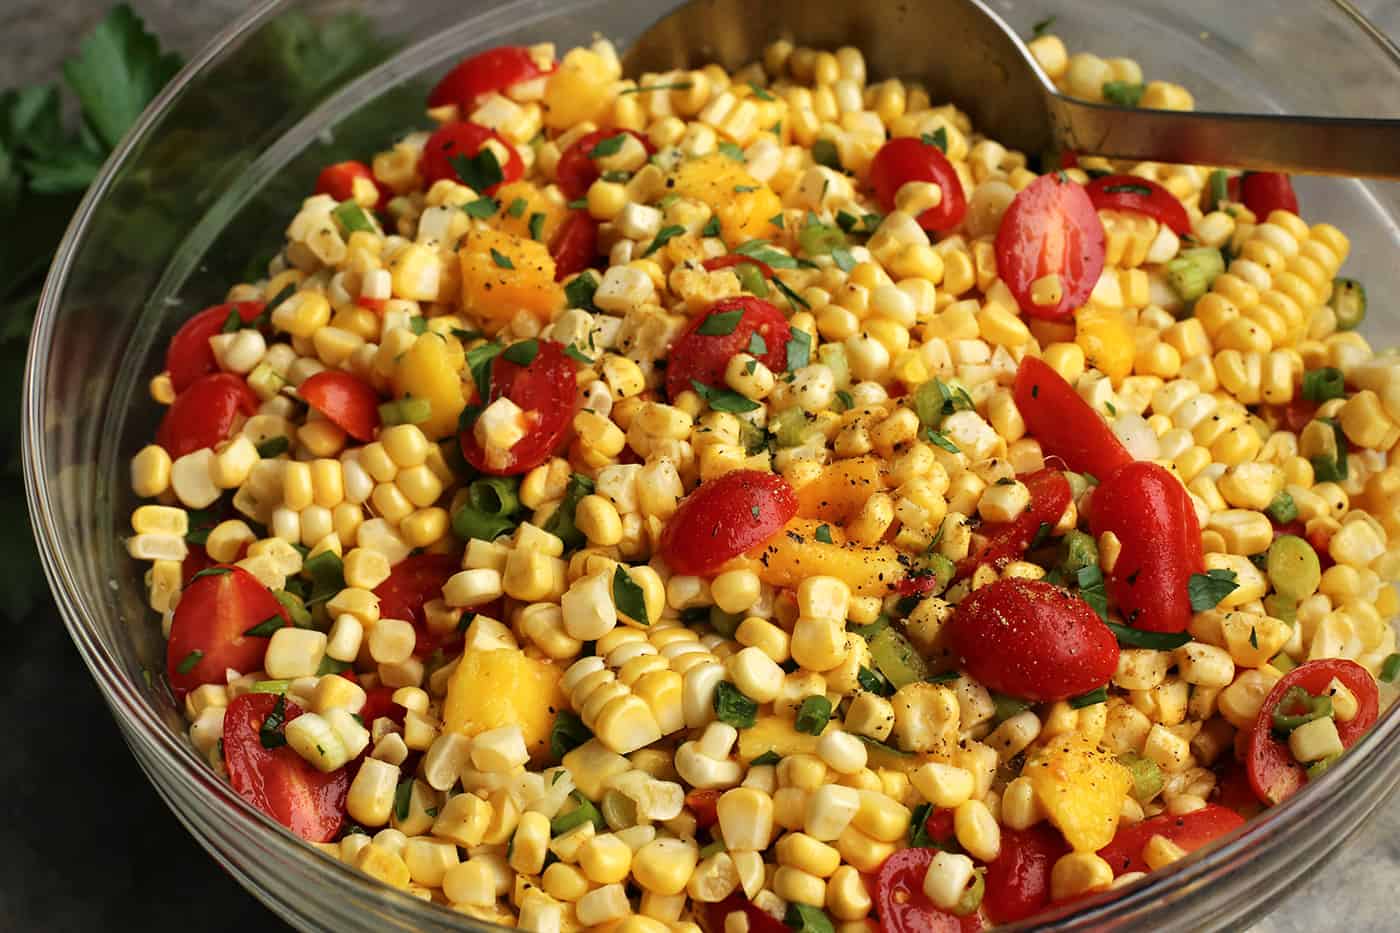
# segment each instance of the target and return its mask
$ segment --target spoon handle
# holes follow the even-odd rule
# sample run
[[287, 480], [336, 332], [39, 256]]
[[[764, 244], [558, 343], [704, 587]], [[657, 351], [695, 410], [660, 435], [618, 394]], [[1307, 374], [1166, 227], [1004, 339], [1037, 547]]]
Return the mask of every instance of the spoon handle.
[[1080, 101], [1057, 94], [1046, 94], [1057, 143], [1066, 149], [1116, 158], [1230, 167], [1264, 171], [1400, 179], [1400, 120], [1256, 114], [1237, 114], [1120, 108]]

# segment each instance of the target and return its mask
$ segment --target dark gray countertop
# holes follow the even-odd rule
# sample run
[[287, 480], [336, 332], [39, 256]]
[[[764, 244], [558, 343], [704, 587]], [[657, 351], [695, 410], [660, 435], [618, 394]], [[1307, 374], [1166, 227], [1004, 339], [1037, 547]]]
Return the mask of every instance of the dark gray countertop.
[[[0, 680], [0, 729], [11, 751], [0, 762], [0, 928], [8, 930], [88, 930], [136, 927], [157, 931], [181, 929], [259, 931], [282, 929], [280, 922], [228, 877], [180, 826], [146, 781], [131, 757], [54, 610], [48, 605], [8, 633], [10, 672]], [[1360, 829], [1324, 870], [1253, 928], [1253, 933], [1302, 933], [1329, 929], [1376, 930], [1397, 928], [1389, 895], [1400, 883], [1400, 812], [1392, 801], [1385, 816]], [[1, 0], [0, 5], [0, 87], [53, 78], [58, 65], [110, 5], [110, 0]], [[133, 0], [132, 4], [164, 42], [188, 54], [250, 4], [249, 0]], [[1362, 0], [1356, 4], [1391, 35], [1400, 34], [1400, 0]]]

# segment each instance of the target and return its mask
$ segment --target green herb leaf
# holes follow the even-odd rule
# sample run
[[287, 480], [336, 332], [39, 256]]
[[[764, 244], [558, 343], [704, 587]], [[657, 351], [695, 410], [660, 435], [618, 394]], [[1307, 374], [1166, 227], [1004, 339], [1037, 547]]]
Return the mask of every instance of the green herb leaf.
[[264, 638], [269, 638], [278, 630], [286, 625], [285, 620], [279, 615], [274, 615], [243, 632], [245, 636]]
[[756, 723], [758, 703], [748, 697], [732, 684], [727, 681], [720, 681], [715, 692], [713, 703], [716, 716], [720, 721], [739, 729], [752, 728]]
[[788, 904], [784, 918], [784, 924], [797, 933], [834, 933], [834, 925], [826, 913], [819, 908], [794, 901]]
[[528, 205], [524, 198], [518, 197], [513, 199], [508, 210], [509, 215], [513, 218], [518, 218], [522, 216]]
[[932, 133], [926, 133], [921, 135], [921, 140], [924, 144], [932, 146], [938, 149], [945, 154], [947, 153], [948, 142], [947, 131], [946, 127], [940, 126]]
[[1095, 705], [1102, 704], [1107, 702], [1107, 692], [1105, 687], [1100, 687], [1095, 690], [1069, 699], [1068, 703], [1071, 708], [1080, 709]]
[[857, 263], [850, 251], [844, 247], [836, 247], [831, 250], [830, 254], [837, 267], [842, 271], [848, 273], [852, 271]]
[[593, 738], [593, 733], [584, 724], [578, 715], [568, 709], [560, 709], [550, 732], [550, 751], [554, 760], [561, 760], [569, 752]]
[[531, 239], [537, 241], [541, 241], [544, 223], [546, 219], [545, 214], [537, 212], [531, 214], [528, 222], [528, 226]]
[[936, 446], [949, 452], [956, 454], [961, 452], [959, 447], [943, 433], [937, 430], [930, 428], [925, 431], [925, 436], [928, 441]]
[[414, 316], [409, 319], [410, 329], [416, 336], [422, 336], [427, 330], [427, 323], [426, 319], [420, 316]]
[[474, 190], [482, 193], [500, 183], [504, 180], [502, 169], [491, 148], [483, 147], [474, 155], [469, 157], [461, 154], [452, 155], [448, 160], [461, 183]]
[[591, 365], [596, 361], [589, 357], [572, 344], [565, 345], [564, 352], [565, 355], [585, 365]]
[[649, 625], [649, 621], [644, 592], [641, 586], [633, 580], [629, 573], [619, 564], [615, 570], [612, 588], [613, 601], [619, 613], [642, 625]]
[[535, 337], [512, 344], [501, 353], [502, 358], [510, 362], [523, 367], [528, 367], [535, 359], [539, 351], [539, 342]]
[[697, 329], [696, 333], [707, 336], [724, 336], [732, 334], [742, 319], [744, 314], [743, 308], [731, 311], [710, 313]]
[[776, 751], [769, 750], [756, 757], [749, 763], [751, 767], [779, 764], [782, 760]]
[[774, 101], [776, 98], [766, 89], [751, 80], [748, 84], [755, 97], [763, 101]]
[[625, 132], [620, 132], [615, 135], [599, 141], [587, 154], [588, 158], [595, 159], [616, 155], [621, 149], [629, 135]]
[[794, 372], [810, 364], [812, 341], [811, 335], [798, 327], [791, 330], [792, 335], [786, 345], [787, 361], [787, 368], [788, 372]]
[[177, 672], [182, 675], [190, 673], [200, 662], [204, 656], [204, 652], [200, 650], [196, 649], [191, 651], [180, 661], [176, 667]]
[[1191, 607], [1194, 612], [1199, 612], [1214, 608], [1219, 604], [1222, 599], [1238, 588], [1237, 576], [1234, 571], [1222, 569], [1212, 569], [1203, 574], [1192, 574], [1188, 583], [1188, 591]]
[[586, 537], [576, 527], [575, 520], [577, 505], [586, 496], [594, 492], [595, 486], [593, 480], [582, 474], [575, 473], [571, 476], [560, 504], [545, 523], [542, 529], [564, 540], [566, 548], [575, 549], [583, 546], [586, 542]]
[[560, 813], [551, 820], [550, 826], [551, 836], [556, 837], [567, 833], [591, 821], [597, 830], [601, 831], [607, 828], [606, 822], [593, 803], [580, 792], [576, 790], [570, 793], [570, 797], [576, 804], [575, 808]]
[[840, 403], [841, 407], [840, 412], [848, 411], [854, 407], [854, 402], [853, 397], [849, 391], [845, 390], [838, 390], [836, 393], [836, 400]]
[[162, 53], [157, 39], [145, 29], [143, 22], [126, 4], [118, 4], [80, 44], [78, 54], [63, 65], [64, 77], [79, 99], [84, 120], [107, 149], [113, 149], [148, 104], [179, 69], [183, 62], [175, 53]]
[[273, 749], [286, 745], [284, 730], [286, 711], [286, 703], [285, 692], [278, 695], [273, 707], [265, 718], [259, 729], [260, 744], [266, 749]]
[[759, 403], [753, 401], [738, 393], [728, 389], [716, 389], [706, 385], [692, 378], [691, 385], [698, 395], [709, 405], [712, 410], [720, 412], [741, 413], [755, 410], [760, 407]]
[[588, 205], [587, 198], [583, 197], [566, 202], [566, 206], [571, 210], [575, 210], [586, 209]]
[[[473, 218], [484, 219], [494, 216], [498, 211], [500, 206], [497, 200], [488, 196], [483, 196], [463, 205], [462, 210]], [[519, 204], [523, 209], [524, 203], [523, 199], [516, 199], [516, 203], [511, 206], [514, 211], [515, 204]]]
[[1104, 84], [1102, 88], [1103, 97], [1110, 103], [1123, 107], [1138, 107], [1145, 90], [1145, 85], [1141, 83], [1131, 83], [1120, 81], [1111, 81]]
[[827, 544], [834, 544], [830, 529], [830, 525], [822, 524], [816, 530], [814, 534], [815, 539], [819, 542]]
[[1121, 645], [1132, 647], [1148, 648], [1164, 651], [1171, 651], [1192, 641], [1190, 633], [1172, 633], [1141, 630], [1111, 622], [1106, 622], [1108, 627]]
[[858, 669], [857, 680], [860, 688], [880, 696], [891, 696], [894, 692], [893, 686], [880, 672], [863, 666]]
[[328, 600], [345, 588], [342, 560], [332, 551], [324, 551], [305, 561], [301, 572], [312, 581], [311, 595], [306, 601], [308, 606]]
[[1058, 17], [1051, 15], [1033, 24], [1032, 31], [1032, 38], [1038, 38], [1047, 34], [1054, 24]]
[[823, 695], [813, 695], [805, 698], [802, 702], [797, 713], [795, 723], [795, 729], [799, 732], [811, 735], [820, 735], [830, 720], [832, 713], [832, 705], [829, 699]]
[[1102, 619], [1107, 620], [1107, 598], [1101, 569], [1096, 565], [1084, 566], [1076, 572], [1076, 582], [1079, 589], [1079, 595]]
[[1386, 657], [1382, 663], [1379, 676], [1379, 680], [1388, 684], [1393, 683], [1400, 674], [1400, 653], [1392, 653]]
[[768, 350], [766, 342], [761, 334], [756, 331], [751, 335], [746, 349], [749, 354], [755, 357], [760, 357], [766, 354]]
[[650, 256], [672, 239], [685, 233], [687, 229], [680, 225], [669, 225], [659, 230], [655, 237], [643, 254], [643, 258]]
[[715, 237], [719, 236], [721, 228], [717, 216], [712, 216], [703, 228], [701, 232], [703, 237]]
[[407, 821], [410, 811], [410, 806], [414, 778], [408, 776], [397, 784], [394, 796], [394, 814], [399, 822]]
[[734, 143], [726, 141], [718, 144], [717, 149], [718, 152], [734, 160], [742, 163], [746, 161], [745, 155], [741, 147]]
[[210, 567], [195, 573], [191, 578], [191, 582], [206, 577], [221, 576], [231, 572], [230, 568], [224, 567]]
[[570, 308], [579, 308], [593, 311], [597, 310], [593, 303], [594, 296], [599, 285], [599, 281], [592, 271], [584, 271], [567, 283], [564, 289], [566, 300]]
[[489, 250], [492, 259], [496, 266], [504, 269], [513, 270], [514, 268], [512, 261], [506, 256], [493, 247]]
[[838, 171], [844, 171], [840, 158], [839, 152], [834, 142], [828, 139], [823, 138], [815, 141], [811, 148], [811, 154], [815, 163]]
[[618, 96], [640, 93], [668, 90], [690, 90], [693, 86], [693, 82], [687, 81], [680, 81], [669, 83], [661, 83], [625, 89], [618, 92]]

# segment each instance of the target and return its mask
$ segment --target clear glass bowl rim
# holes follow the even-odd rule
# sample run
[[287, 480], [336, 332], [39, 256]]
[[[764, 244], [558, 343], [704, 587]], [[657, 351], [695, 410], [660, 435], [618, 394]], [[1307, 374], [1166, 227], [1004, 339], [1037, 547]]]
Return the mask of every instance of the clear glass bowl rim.
[[[490, 930], [495, 927], [394, 889], [305, 844], [239, 796], [198, 757], [184, 738], [173, 733], [121, 668], [118, 660], [101, 640], [94, 619], [100, 612], [79, 585], [59, 539], [44, 431], [43, 391], [49, 372], [54, 327], [75, 253], [116, 174], [168, 107], [231, 46], [235, 46], [268, 19], [293, 6], [292, 0], [262, 0], [211, 39], [160, 93], [124, 138], [86, 193], [66, 231], [48, 275], [36, 315], [24, 375], [21, 430], [27, 502], [44, 569], [63, 621], [123, 732], [159, 793], [196, 838], [254, 894], [288, 919], [295, 914], [281, 898], [261, 888], [218, 852], [179, 807], [176, 801], [209, 800], [204, 816], [222, 819], [259, 836], [257, 843], [271, 858], [292, 863], [322, 885], [372, 891], [396, 917], [419, 918], [435, 926]], [[1317, 837], [1308, 831], [1335, 800], [1369, 790], [1367, 801], [1349, 801], [1373, 812], [1395, 788], [1400, 768], [1383, 766], [1400, 758], [1400, 716], [1393, 707], [1361, 742], [1304, 792], [1255, 818], [1228, 841], [1196, 853], [1124, 890], [1054, 910], [1005, 929], [1103, 930], [1160, 916], [1182, 899], [1222, 885], [1255, 854]], [[1400, 49], [1347, 0], [1328, 0], [1386, 52], [1400, 74]], [[1356, 825], [1330, 837], [1322, 857], [1342, 842]], [[145, 754], [165, 765], [158, 776], [145, 764]], [[1384, 785], [1372, 787], [1379, 776], [1370, 771], [1384, 772]], [[532, 5], [529, 0], [514, 0], [506, 6]]]

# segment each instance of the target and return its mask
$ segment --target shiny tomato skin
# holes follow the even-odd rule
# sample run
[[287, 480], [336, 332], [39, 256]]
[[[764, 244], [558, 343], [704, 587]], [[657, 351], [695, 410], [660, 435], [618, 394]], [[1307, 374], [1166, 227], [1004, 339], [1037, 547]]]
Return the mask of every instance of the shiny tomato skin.
[[1252, 789], [1260, 801], [1267, 805], [1276, 805], [1296, 793], [1307, 781], [1307, 770], [1294, 759], [1288, 745], [1275, 737], [1272, 730], [1272, 714], [1290, 687], [1299, 686], [1314, 696], [1324, 695], [1334, 677], [1356, 696], [1358, 711], [1351, 720], [1336, 723], [1338, 735], [1344, 748], [1350, 749], [1374, 723], [1378, 715], [1379, 703], [1376, 681], [1364, 667], [1350, 660], [1337, 658], [1309, 661], [1288, 672], [1276, 683], [1261, 706], [1259, 717], [1248, 738], [1246, 760], [1247, 775]]
[[673, 572], [700, 575], [712, 574], [728, 560], [771, 538], [796, 514], [798, 506], [796, 494], [788, 483], [774, 474], [750, 470], [736, 470], [705, 482], [684, 499], [663, 530], [659, 550]]
[[298, 388], [298, 394], [312, 407], [355, 439], [364, 442], [372, 441], [380, 423], [379, 409], [380, 397], [374, 388], [362, 379], [340, 370], [323, 370], [306, 379]]
[[708, 787], [707, 789], [694, 789], [687, 793], [684, 800], [686, 808], [690, 810], [696, 820], [697, 826], [702, 829], [706, 829], [718, 823], [717, 804], [722, 791]]
[[358, 714], [368, 728], [376, 719], [387, 717], [401, 725], [406, 717], [407, 709], [391, 700], [396, 688], [385, 686], [378, 686], [366, 690], [366, 701]]
[[1049, 907], [1051, 900], [1051, 874], [1055, 862], [1070, 851], [1061, 834], [1045, 821], [1024, 830], [1016, 830], [1002, 826], [1000, 855], [987, 865], [983, 910], [994, 923], [1007, 924], [1030, 917]]
[[412, 622], [416, 633], [414, 656], [426, 657], [434, 648], [458, 639], [454, 633], [447, 638], [438, 637], [427, 628], [424, 606], [426, 602], [443, 597], [442, 589], [450, 577], [462, 569], [460, 560], [450, 555], [425, 552], [409, 556], [394, 566], [389, 577], [372, 591], [379, 599], [380, 617]]
[[1013, 398], [1030, 435], [1040, 442], [1046, 456], [1059, 458], [1072, 471], [1089, 473], [1100, 480], [1106, 479], [1120, 467], [1132, 461], [1132, 457], [1108, 425], [1058, 372], [1039, 358], [1027, 356], [1019, 365], [1013, 385]]
[[[693, 390], [692, 379], [710, 387], [721, 388], [725, 386], [725, 370], [730, 359], [738, 353], [746, 352], [753, 334], [757, 332], [764, 341], [766, 352], [756, 357], [777, 375], [787, 369], [787, 344], [791, 337], [791, 328], [782, 312], [768, 302], [753, 296], [738, 296], [718, 301], [702, 314], [693, 317], [686, 329], [674, 342], [668, 355], [667, 391], [672, 401], [684, 391]], [[731, 313], [737, 310], [744, 312], [729, 335], [698, 333], [709, 318], [718, 314]]]
[[984, 563], [996, 565], [1021, 558], [1032, 543], [1042, 524], [1055, 525], [1071, 502], [1072, 491], [1062, 471], [1046, 468], [1031, 474], [1023, 474], [1017, 478], [1026, 485], [1030, 494], [1030, 507], [1013, 521], [1002, 523], [986, 523], [979, 527], [974, 537], [975, 545], [968, 557], [957, 563], [957, 578], [968, 576]]
[[714, 271], [722, 269], [735, 267], [744, 264], [750, 264], [756, 267], [765, 278], [771, 278], [774, 274], [772, 267], [762, 261], [741, 253], [731, 253], [705, 260], [702, 265], [706, 271]]
[[[266, 718], [273, 710], [278, 698], [270, 694], [248, 693], [231, 700], [225, 713], [223, 744], [230, 783], [240, 796], [301, 838], [311, 842], [329, 842], [336, 838], [343, 824], [350, 781], [348, 770], [343, 767], [329, 773], [321, 772], [286, 745], [270, 749], [262, 747], [259, 730]], [[285, 721], [290, 722], [303, 713], [298, 705], [286, 699], [284, 709]]]
[[[1191, 229], [1190, 219], [1183, 204], [1167, 189], [1154, 181], [1134, 175], [1108, 175], [1093, 179], [1085, 188], [1095, 209], [1124, 211], [1138, 213], [1151, 217], [1166, 226], [1179, 236], [1187, 235]], [[1146, 195], [1140, 190], [1125, 189], [1146, 189]]]
[[949, 649], [960, 659], [962, 669], [989, 689], [1038, 702], [1056, 701], [1084, 694], [1105, 685], [1116, 671], [1119, 653], [1117, 639], [1087, 603], [1065, 590], [1042, 581], [1005, 578], [973, 591], [958, 605], [943, 630]]
[[[1086, 301], [1104, 267], [1105, 237], [1103, 226], [1084, 188], [1057, 173], [1042, 176], [1019, 192], [1003, 216], [996, 237], [997, 271], [1018, 302], [1021, 311], [1030, 316], [1050, 320], [1066, 319]], [[1062, 293], [1060, 301], [1052, 306], [1037, 305], [1030, 299], [1033, 282], [1052, 273], [1059, 276]]]
[[886, 142], [877, 153], [870, 167], [870, 181], [882, 210], [889, 212], [895, 209], [895, 197], [900, 187], [911, 181], [930, 182], [938, 185], [942, 192], [942, 200], [939, 205], [924, 211], [916, 219], [925, 231], [943, 232], [952, 229], [962, 222], [967, 208], [965, 192], [955, 169], [941, 150], [914, 137], [900, 137]]
[[1284, 210], [1295, 214], [1299, 213], [1299, 203], [1288, 174], [1273, 172], [1246, 172], [1241, 175], [1233, 177], [1227, 182], [1230, 199], [1240, 201], [1255, 215], [1257, 222], [1263, 223], [1274, 210]]
[[243, 324], [249, 324], [263, 312], [265, 305], [261, 302], [237, 302], [217, 305], [203, 310], [186, 321], [171, 339], [166, 356], [166, 368], [176, 393], [182, 392], [202, 376], [217, 372], [218, 366], [208, 339], [222, 332], [222, 328], [231, 311], [237, 311]]
[[747, 920], [746, 933], [791, 933], [790, 928], [761, 909], [745, 898], [741, 892], [736, 892], [716, 903], [705, 904], [702, 914], [705, 930], [709, 933], [725, 933], [727, 927], [724, 919], [736, 911], [742, 913]]
[[977, 912], [961, 917], [937, 907], [923, 890], [923, 881], [936, 850], [929, 848], [907, 848], [895, 852], [886, 859], [875, 875], [873, 897], [883, 933], [974, 933], [984, 928]]
[[[248, 572], [238, 567], [219, 567], [223, 572], [216, 572], [193, 579], [183, 591], [173, 617], [167, 648], [167, 675], [172, 686], [179, 694], [208, 683], [225, 684], [228, 668], [246, 674], [261, 669], [269, 638], [244, 633], [275, 616], [290, 624], [284, 608], [267, 588]], [[200, 652], [197, 661], [182, 671], [192, 653]]]
[[570, 212], [550, 242], [549, 251], [556, 265], [555, 280], [561, 281], [590, 267], [597, 258], [597, 241], [599, 225], [585, 210], [575, 210]]
[[486, 404], [504, 396], [516, 403], [533, 422], [524, 437], [509, 450], [503, 463], [489, 461], [472, 428], [461, 431], [459, 437], [464, 456], [477, 470], [494, 475], [515, 475], [526, 472], [550, 457], [560, 446], [571, 425], [577, 400], [575, 363], [564, 354], [562, 345], [554, 341], [540, 340], [535, 358], [525, 368], [498, 355], [492, 365], [490, 396]]
[[464, 118], [474, 109], [479, 98], [493, 92], [501, 92], [515, 84], [532, 79], [548, 72], [540, 68], [525, 46], [499, 46], [464, 59], [451, 69], [432, 90], [428, 98], [428, 107], [433, 108], [455, 104]]
[[601, 177], [602, 171], [595, 160], [589, 155], [599, 143], [625, 133], [630, 135], [643, 145], [649, 156], [656, 150], [644, 135], [632, 130], [609, 128], [594, 131], [578, 139], [561, 155], [556, 170], [556, 179], [560, 189], [568, 200], [575, 200], [585, 197], [590, 186]]
[[238, 415], [252, 416], [259, 406], [259, 400], [241, 377], [228, 373], [214, 373], [198, 379], [177, 396], [167, 410], [157, 431], [156, 441], [174, 459], [206, 447], [211, 448], [228, 438]]
[[464, 184], [451, 160], [458, 156], [471, 157], [476, 155], [486, 142], [493, 139], [502, 144], [508, 153], [507, 161], [500, 166], [503, 181], [486, 188], [481, 194], [491, 194], [502, 184], [518, 180], [524, 175], [524, 163], [515, 147], [493, 130], [468, 122], [455, 122], [443, 125], [428, 138], [421, 155], [420, 170], [428, 187], [440, 180], [448, 179]]
[[1207, 804], [1204, 808], [1180, 815], [1163, 814], [1134, 824], [1121, 824], [1112, 841], [1097, 853], [1108, 862], [1116, 876], [1131, 872], [1147, 872], [1152, 871], [1142, 858], [1142, 849], [1154, 835], [1160, 835], [1179, 846], [1188, 853], [1202, 847], [1244, 825], [1245, 819], [1229, 808], [1216, 804]]
[[1106, 589], [1127, 624], [1150, 632], [1184, 632], [1193, 616], [1188, 593], [1190, 575], [1205, 571], [1200, 528], [1193, 503], [1179, 480], [1164, 468], [1150, 461], [1134, 461], [1111, 474], [1093, 491], [1089, 509], [1090, 528], [1097, 541], [1105, 532], [1114, 532], [1121, 545], [1120, 554], [1106, 578]]

